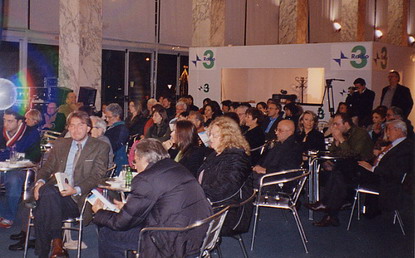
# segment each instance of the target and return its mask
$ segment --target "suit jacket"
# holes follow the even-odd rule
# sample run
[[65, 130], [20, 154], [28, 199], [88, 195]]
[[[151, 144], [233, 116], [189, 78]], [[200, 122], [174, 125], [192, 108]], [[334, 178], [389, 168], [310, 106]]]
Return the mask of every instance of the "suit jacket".
[[277, 127], [278, 123], [282, 120], [282, 116], [278, 116], [277, 120], [274, 122], [270, 129], [268, 133], [265, 133], [265, 131], [267, 128], [270, 121], [270, 119], [268, 116], [265, 120], [262, 125], [262, 128], [265, 134], [265, 139], [266, 141], [270, 141], [276, 138], [275, 131], [275, 130]]
[[[411, 96], [410, 89], [402, 85], [398, 84], [395, 92], [392, 99], [392, 104], [390, 105], [395, 106], [401, 108], [403, 111], [405, 118], [408, 117], [409, 113], [410, 113], [413, 106], [413, 100]], [[382, 93], [380, 105], [382, 103], [385, 95], [390, 86], [387, 86], [383, 88]]]
[[[77, 162], [74, 172], [74, 186], [80, 187], [81, 191], [81, 196], [74, 196], [73, 198], [75, 202], [77, 202], [79, 208], [82, 207], [84, 198], [88, 195], [91, 190], [97, 186], [105, 175], [108, 166], [109, 146], [108, 144], [100, 140], [88, 136], [88, 138]], [[56, 181], [53, 173], [65, 171], [68, 156], [72, 141], [72, 138], [58, 138], [55, 142], [47, 160], [38, 172], [36, 181], [41, 179], [46, 181], [49, 184], [55, 184]]]
[[[119, 213], [103, 210], [99, 210], [94, 217], [94, 222], [98, 225], [107, 227], [113, 230], [120, 241], [124, 241], [129, 238], [124, 234], [125, 230], [136, 228], [138, 232], [142, 227], [185, 227], [212, 214], [211, 208], [200, 185], [187, 169], [170, 159], [162, 159], [135, 176], [132, 182], [132, 192], [128, 197], [126, 203]], [[144, 248], [139, 253], [144, 257], [184, 257], [197, 252], [206, 231], [206, 226], [183, 234], [167, 234], [164, 232], [157, 232], [146, 234], [144, 239], [142, 239]]]
[[385, 154], [373, 172], [380, 177], [379, 194], [380, 192], [379, 199], [380, 207], [384, 209], [389, 209], [393, 210], [398, 208], [400, 202], [402, 185], [401, 181], [405, 173], [411, 174], [413, 167], [413, 143], [412, 139], [407, 138]]
[[368, 89], [366, 89], [363, 93], [355, 92], [351, 97], [350, 103], [352, 116], [357, 116], [359, 120], [358, 121], [358, 125], [361, 126], [366, 126], [370, 124], [371, 124], [371, 116], [375, 94], [374, 92]]

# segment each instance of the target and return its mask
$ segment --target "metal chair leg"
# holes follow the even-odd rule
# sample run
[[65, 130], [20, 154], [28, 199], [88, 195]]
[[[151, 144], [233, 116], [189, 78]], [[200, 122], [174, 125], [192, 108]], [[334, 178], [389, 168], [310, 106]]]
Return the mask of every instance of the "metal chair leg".
[[405, 236], [406, 235], [404, 230], [404, 226], [400, 215], [398, 210], [395, 210], [394, 213], [394, 225], [395, 223], [395, 218], [397, 218], [399, 224], [403, 235]]
[[292, 211], [293, 213], [294, 218], [298, 228], [301, 239], [303, 243], [304, 249], [305, 247], [305, 252], [308, 253], [307, 245], [306, 244], [307, 240], [301, 224], [301, 222], [295, 209], [295, 206]]
[[354, 199], [354, 201], [352, 207], [351, 213], [349, 219], [347, 230], [349, 230], [351, 225], [352, 220], [354, 211], [356, 205], [358, 192], [356, 192]]
[[357, 217], [360, 222], [361, 207], [360, 194], [359, 192], [358, 192], [356, 193], [357, 197], [358, 212]]
[[256, 205], [255, 212], [255, 217], [254, 222], [253, 233], [251, 243], [251, 251], [253, 250], [255, 238], [257, 223], [258, 217], [259, 207], [260, 206]]
[[239, 243], [244, 256], [244, 258], [248, 258], [248, 255], [245, 247], [244, 242], [241, 235], [239, 234], [232, 237], [236, 239], [237, 239]]
[[26, 228], [26, 234], [24, 250], [24, 256], [22, 257], [26, 258], [27, 256], [28, 248], [28, 244], [30, 236], [30, 229], [32, 225], [32, 209], [30, 209], [29, 212], [28, 222]]
[[83, 225], [83, 220], [82, 218], [79, 222], [78, 240], [77, 253], [77, 258], [80, 258], [81, 257], [82, 241]]

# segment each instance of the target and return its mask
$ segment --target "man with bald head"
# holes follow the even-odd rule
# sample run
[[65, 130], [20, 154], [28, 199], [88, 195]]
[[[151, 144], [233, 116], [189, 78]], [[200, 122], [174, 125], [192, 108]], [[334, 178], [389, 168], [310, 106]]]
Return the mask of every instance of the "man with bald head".
[[62, 113], [66, 116], [64, 117], [68, 117], [71, 112], [78, 110], [81, 105], [82, 107], [82, 103], [77, 103], [76, 100], [77, 95], [73, 92], [69, 92], [67, 95], [65, 102], [65, 104], [59, 106], [58, 112], [61, 113]]
[[253, 171], [260, 176], [267, 173], [277, 172], [283, 170], [300, 168], [302, 161], [302, 151], [300, 145], [296, 142], [294, 134], [295, 130], [295, 126], [293, 121], [289, 120], [283, 120], [279, 122], [275, 132], [277, 139], [277, 143], [273, 146], [269, 150], [263, 158], [259, 161], [258, 165], [253, 168]]

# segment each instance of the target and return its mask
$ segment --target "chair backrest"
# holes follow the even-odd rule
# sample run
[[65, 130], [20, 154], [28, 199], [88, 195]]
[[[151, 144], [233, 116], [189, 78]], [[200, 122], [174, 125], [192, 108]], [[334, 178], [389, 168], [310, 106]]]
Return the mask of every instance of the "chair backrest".
[[305, 169], [292, 169], [290, 170], [286, 170], [278, 172], [272, 173], [267, 174], [261, 177], [260, 182], [259, 192], [258, 196], [260, 196], [264, 187], [267, 186], [286, 184], [292, 182], [296, 182], [290, 190], [290, 192], [286, 192], [287, 196], [290, 196], [291, 200], [295, 205], [301, 193], [301, 191], [310, 172]]
[[26, 171], [26, 175], [23, 187], [23, 198], [22, 196], [23, 201], [28, 201], [30, 200], [32, 196], [31, 192], [34, 185], [34, 182], [36, 177], [36, 173], [34, 169], [29, 169]]
[[229, 206], [207, 218], [198, 221], [186, 227], [148, 227], [141, 229], [139, 237], [138, 246], [138, 252], [137, 257], [140, 257], [141, 243], [144, 238], [144, 234], [148, 232], [152, 232], [156, 231], [163, 232], [177, 232], [177, 233], [189, 231], [202, 226], [208, 224], [208, 228], [204, 237], [203, 242], [200, 248], [200, 253], [198, 257], [204, 257], [209, 256], [210, 251], [214, 249], [219, 238], [221, 229], [225, 220], [227, 214], [229, 210]]
[[109, 178], [110, 178], [114, 177], [116, 169], [116, 165], [114, 163], [114, 166], [110, 167], [112, 168], [107, 169], [106, 176], [104, 177]]

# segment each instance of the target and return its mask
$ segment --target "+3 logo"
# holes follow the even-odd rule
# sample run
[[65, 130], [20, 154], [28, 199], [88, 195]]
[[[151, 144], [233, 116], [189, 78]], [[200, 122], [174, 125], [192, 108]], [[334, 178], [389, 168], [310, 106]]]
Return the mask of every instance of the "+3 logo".
[[368, 61], [369, 55], [366, 54], [366, 49], [363, 45], [358, 45], [352, 48], [350, 58], [346, 56], [343, 52], [344, 51], [340, 51], [340, 56], [341, 57], [332, 59], [341, 67], [342, 65], [342, 61], [345, 60], [351, 60], [349, 61], [351, 65], [351, 66], [358, 69], [362, 68], [366, 66]]
[[193, 60], [192, 63], [194, 63], [197, 68], [198, 62], [202, 62], [203, 67], [207, 69], [210, 69], [214, 67], [215, 61], [214, 52], [211, 50], [206, 50], [203, 54], [202, 60], [196, 53], [196, 60]]

